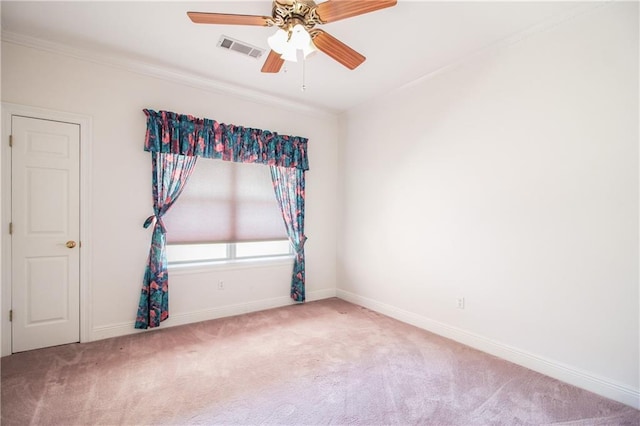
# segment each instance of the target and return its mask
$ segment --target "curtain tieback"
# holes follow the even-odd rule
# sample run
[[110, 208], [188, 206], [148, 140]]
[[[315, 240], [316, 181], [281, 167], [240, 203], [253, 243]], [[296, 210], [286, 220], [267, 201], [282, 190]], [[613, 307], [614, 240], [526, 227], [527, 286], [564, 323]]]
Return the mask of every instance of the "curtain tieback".
[[296, 253], [300, 253], [303, 251], [306, 240], [307, 242], [307, 238], [306, 236], [302, 236], [300, 243], [295, 247]]
[[160, 229], [163, 234], [166, 234], [166, 229], [162, 220], [162, 219], [154, 214], [154, 215], [149, 216], [146, 220], [143, 225], [144, 228], [148, 228], [155, 221], [157, 225]]

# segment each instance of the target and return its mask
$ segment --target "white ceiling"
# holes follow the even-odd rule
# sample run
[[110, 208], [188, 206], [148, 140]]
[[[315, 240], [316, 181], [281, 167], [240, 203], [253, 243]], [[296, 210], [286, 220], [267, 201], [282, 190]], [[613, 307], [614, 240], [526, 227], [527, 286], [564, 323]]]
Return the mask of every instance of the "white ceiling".
[[267, 49], [267, 39], [276, 29], [261, 27], [193, 24], [187, 17], [186, 11], [216, 12], [261, 15], [271, 15], [271, 1], [248, 1], [168, 2], [164, 1], [100, 2], [79, 1], [65, 2], [1, 1], [2, 37], [9, 40], [37, 39], [108, 58], [136, 61], [210, 82], [219, 87], [241, 88], [246, 93], [274, 95], [332, 112], [342, 111], [388, 92], [465, 58], [481, 50], [514, 37], [518, 34], [568, 14], [581, 6], [575, 2], [504, 2], [400, 1], [397, 6], [322, 26], [328, 32], [367, 57], [366, 61], [353, 72], [319, 52], [305, 63], [306, 92], [301, 90], [303, 71], [301, 63], [286, 63], [286, 72], [264, 74], [259, 71], [266, 56], [258, 60], [216, 47], [217, 42], [223, 34], [250, 44]]

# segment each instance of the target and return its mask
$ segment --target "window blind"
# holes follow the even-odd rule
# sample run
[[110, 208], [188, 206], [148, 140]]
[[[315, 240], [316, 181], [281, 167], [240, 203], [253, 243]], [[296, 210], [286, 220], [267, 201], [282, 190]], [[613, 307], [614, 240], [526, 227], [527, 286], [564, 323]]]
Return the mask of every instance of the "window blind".
[[259, 164], [237, 163], [217, 160], [201, 159], [196, 165], [192, 175], [179, 199], [163, 218], [167, 231], [167, 243], [171, 244], [261, 241], [287, 239], [286, 231], [272, 185], [269, 167]]

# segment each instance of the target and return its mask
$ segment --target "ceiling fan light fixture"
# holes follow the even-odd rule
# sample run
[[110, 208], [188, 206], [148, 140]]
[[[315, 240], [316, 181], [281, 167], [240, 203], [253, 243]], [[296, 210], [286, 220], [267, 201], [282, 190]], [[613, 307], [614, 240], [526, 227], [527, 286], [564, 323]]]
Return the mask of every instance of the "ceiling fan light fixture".
[[315, 45], [311, 39], [310, 39], [306, 46], [304, 46], [302, 50], [305, 59], [314, 54], [318, 51], [317, 47]]
[[297, 49], [304, 49], [308, 44], [311, 39], [310, 35], [304, 27], [300, 24], [296, 24], [291, 30], [291, 34], [289, 42], [291, 44]]
[[286, 48], [281, 55], [281, 58], [286, 61], [297, 62], [297, 49], [293, 45], [289, 44], [288, 44]]
[[274, 34], [267, 39], [268, 44], [271, 49], [276, 52], [280, 54], [284, 53], [287, 48], [288, 44], [288, 36], [287, 32], [282, 29], [278, 29]]
[[300, 24], [296, 24], [287, 31], [281, 28], [279, 29], [271, 36], [267, 40], [269, 46], [272, 50], [281, 55], [281, 58], [286, 61], [297, 62], [297, 51], [301, 49], [305, 58], [317, 50], [311, 39], [310, 35], [304, 26]]

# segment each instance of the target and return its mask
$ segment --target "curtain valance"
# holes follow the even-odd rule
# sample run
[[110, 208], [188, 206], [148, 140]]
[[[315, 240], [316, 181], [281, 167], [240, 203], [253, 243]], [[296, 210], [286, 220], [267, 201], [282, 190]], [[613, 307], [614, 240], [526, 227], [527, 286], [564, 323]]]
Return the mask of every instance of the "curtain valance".
[[145, 109], [144, 112], [147, 116], [147, 128], [145, 140], [145, 151], [179, 154], [189, 156], [195, 156], [247, 163], [257, 163], [274, 166], [308, 170], [307, 144], [308, 138], [284, 135], [269, 131], [221, 123], [211, 119], [202, 119], [166, 111], [156, 111]]

